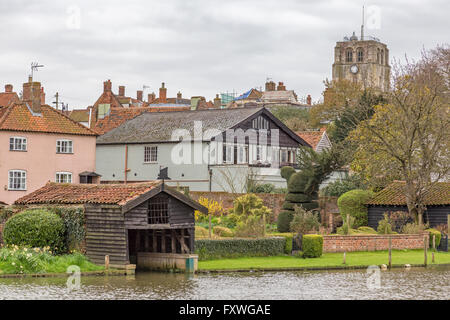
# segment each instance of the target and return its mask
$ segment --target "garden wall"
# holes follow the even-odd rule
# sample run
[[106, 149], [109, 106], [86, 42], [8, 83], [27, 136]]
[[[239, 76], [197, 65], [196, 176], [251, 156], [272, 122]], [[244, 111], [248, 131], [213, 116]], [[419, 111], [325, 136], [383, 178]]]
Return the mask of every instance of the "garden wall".
[[424, 237], [429, 235], [426, 232], [425, 234], [385, 235], [370, 235], [340, 236], [323, 236], [323, 252], [341, 252], [364, 251], [388, 250], [389, 246], [389, 237], [392, 237], [392, 249], [422, 249], [424, 246]]
[[[227, 210], [233, 208], [233, 203], [234, 199], [245, 194], [236, 194], [224, 192], [207, 192], [191, 191], [190, 194], [191, 198], [196, 201], [201, 197], [205, 197], [211, 200], [222, 202], [223, 208]], [[256, 195], [262, 199], [265, 206], [273, 210], [274, 217], [276, 219], [281, 209], [285, 199], [285, 194], [265, 193], [257, 193]]]

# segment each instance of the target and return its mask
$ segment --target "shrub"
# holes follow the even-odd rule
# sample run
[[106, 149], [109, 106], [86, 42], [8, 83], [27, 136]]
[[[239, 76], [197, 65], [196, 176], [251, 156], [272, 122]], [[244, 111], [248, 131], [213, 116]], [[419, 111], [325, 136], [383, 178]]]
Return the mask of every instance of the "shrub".
[[354, 233], [355, 230], [351, 228], [354, 226], [355, 222], [355, 218], [351, 216], [348, 216], [348, 222], [347, 219], [347, 215], [344, 219], [343, 217], [343, 223], [341, 227], [340, 228], [339, 227], [337, 232], [340, 234], [346, 235]]
[[296, 172], [294, 168], [289, 166], [283, 166], [280, 171], [281, 177], [289, 181], [290, 177]]
[[199, 226], [195, 226], [195, 237], [198, 238], [202, 238], [209, 237], [209, 232], [206, 228]]
[[302, 193], [305, 191], [307, 182], [308, 182], [301, 173], [302, 172], [299, 172], [292, 174], [289, 180], [288, 181], [288, 189], [290, 193]]
[[281, 211], [278, 216], [277, 223], [277, 228], [278, 232], [282, 233], [289, 232], [290, 228], [290, 224], [293, 218], [293, 212], [289, 211]]
[[404, 225], [401, 230], [401, 233], [408, 234], [418, 234], [424, 232], [427, 227], [424, 225], [422, 225], [422, 226], [416, 223], [408, 223]]
[[323, 237], [320, 235], [313, 235], [307, 234], [309, 235], [303, 235], [302, 240], [302, 247], [303, 257], [306, 258], [314, 258], [322, 256], [323, 246]]
[[285, 246], [285, 250], [284, 250], [286, 254], [291, 254], [292, 251], [293, 235], [294, 237], [293, 233], [274, 233], [270, 236], [281, 237], [285, 238], [286, 241]]
[[51, 212], [56, 214], [62, 218], [65, 228], [65, 243], [67, 250], [71, 251], [74, 250], [81, 250], [81, 244], [85, 238], [85, 225], [84, 212], [83, 208], [79, 207], [51, 207], [46, 209]]
[[0, 208], [0, 223], [4, 223], [5, 222], [15, 213], [13, 209], [9, 208]]
[[213, 229], [213, 233], [220, 237], [233, 237], [233, 231], [228, 228], [220, 226], [214, 226]]
[[235, 235], [238, 237], [260, 237], [264, 236], [265, 232], [265, 225], [261, 216], [255, 215], [250, 215], [245, 218], [240, 220], [237, 225], [235, 229]]
[[357, 230], [359, 233], [370, 234], [377, 234], [377, 231], [374, 229], [370, 227], [366, 226], [362, 226], [357, 229]]
[[195, 212], [195, 218], [197, 222], [208, 222], [209, 220], [209, 215], [213, 216], [214, 217], [221, 217], [224, 212], [223, 205], [221, 201], [219, 204], [219, 202], [212, 199], [209, 199], [205, 197], [199, 197], [198, 202], [202, 205], [208, 209], [208, 214], [205, 214], [197, 210]]
[[412, 215], [407, 211], [397, 211], [393, 212], [387, 212], [388, 216], [389, 216], [390, 222], [393, 227], [394, 230], [400, 232], [406, 224], [415, 222], [414, 221], [414, 219]]
[[281, 237], [275, 237], [273, 238], [243, 239], [232, 238], [234, 239], [217, 239], [212, 240], [208, 239], [195, 240], [195, 251], [199, 256], [199, 260], [219, 259], [226, 258], [246, 257], [257, 256], [272, 256], [284, 254], [286, 239]]
[[275, 193], [276, 188], [275, 187], [273, 184], [267, 183], [265, 184], [255, 184], [250, 187], [252, 188], [249, 188], [248, 193]]
[[310, 211], [308, 211], [301, 207], [296, 206], [294, 215], [292, 220], [290, 224], [290, 231], [296, 233], [305, 234], [311, 231], [318, 231], [320, 224], [319, 220], [316, 214]]
[[66, 251], [65, 242], [65, 229], [63, 221], [59, 216], [46, 210], [40, 209], [38, 210], [26, 210], [9, 218], [5, 225], [3, 232], [3, 237], [5, 244], [11, 245], [35, 247], [43, 248], [49, 246], [53, 252], [60, 253]]
[[235, 199], [233, 202], [234, 206], [231, 212], [238, 216], [243, 217], [251, 215], [259, 215], [257, 216], [267, 215], [271, 214], [272, 211], [264, 205], [262, 199], [254, 194], [246, 194]]
[[377, 230], [378, 234], [393, 234], [392, 226], [390, 222], [387, 214], [384, 214], [384, 218], [381, 220], [379, 222]]
[[432, 248], [433, 244], [433, 234], [435, 237], [435, 242], [436, 248], [439, 246], [441, 239], [442, 236], [440, 231], [439, 231], [435, 229], [432, 228], [424, 230], [429, 232], [429, 238], [430, 248]]
[[349, 191], [356, 189], [365, 189], [366, 187], [365, 183], [364, 183], [362, 178], [358, 175], [351, 175], [343, 179], [335, 181], [329, 184], [321, 190], [321, 194], [325, 196], [338, 197]]
[[338, 205], [341, 216], [342, 216], [344, 220], [347, 214], [355, 218], [355, 227], [367, 225], [368, 221], [368, 216], [366, 202], [371, 198], [373, 194], [371, 191], [355, 189], [348, 192], [339, 197], [338, 201]]

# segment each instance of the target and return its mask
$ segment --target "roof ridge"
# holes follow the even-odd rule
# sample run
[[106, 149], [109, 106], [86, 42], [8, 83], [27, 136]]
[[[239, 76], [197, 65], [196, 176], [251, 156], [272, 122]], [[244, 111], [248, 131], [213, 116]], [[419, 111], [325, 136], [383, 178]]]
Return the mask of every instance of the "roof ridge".
[[[98, 135], [98, 134], [89, 128], [75, 121], [68, 116], [61, 112], [62, 111], [57, 110], [50, 106], [45, 104], [45, 105], [40, 106], [46, 107], [50, 109], [54, 112], [55, 112], [60, 115], [61, 115], [67, 119], [71, 122], [75, 124], [81, 128], [88, 131], [94, 135]], [[84, 135], [82, 134], [75, 134], [78, 135]]]

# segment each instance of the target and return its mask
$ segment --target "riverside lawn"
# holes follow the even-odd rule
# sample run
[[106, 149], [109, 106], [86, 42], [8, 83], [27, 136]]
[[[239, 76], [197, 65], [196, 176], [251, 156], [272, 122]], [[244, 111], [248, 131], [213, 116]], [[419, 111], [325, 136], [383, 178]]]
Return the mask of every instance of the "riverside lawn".
[[[240, 258], [199, 261], [198, 264], [199, 271], [216, 270], [233, 270], [270, 269], [313, 268], [360, 267], [367, 267], [371, 265], [375, 265], [388, 264], [388, 251], [378, 251], [374, 252], [346, 252], [346, 264], [343, 264], [343, 253], [325, 253], [319, 258], [304, 259], [293, 256], [244, 257]], [[403, 265], [407, 264], [416, 265], [423, 265], [424, 261], [424, 251], [419, 249], [417, 250], [392, 250], [392, 265]], [[427, 257], [427, 265], [450, 264], [450, 252], [435, 252], [435, 264], [432, 263], [432, 254], [429, 250]]]

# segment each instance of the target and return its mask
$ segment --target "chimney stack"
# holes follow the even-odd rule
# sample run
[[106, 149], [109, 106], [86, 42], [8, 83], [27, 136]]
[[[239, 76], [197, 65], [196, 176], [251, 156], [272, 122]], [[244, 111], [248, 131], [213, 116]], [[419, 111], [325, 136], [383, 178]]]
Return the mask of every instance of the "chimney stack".
[[13, 90], [13, 85], [11, 84], [6, 84], [5, 87], [5, 92], [7, 93], [11, 93]]
[[219, 94], [216, 94], [216, 97], [214, 99], [214, 107], [220, 109], [221, 107], [221, 97], [220, 99]]
[[148, 104], [152, 104], [154, 102], [155, 98], [155, 93], [153, 92], [150, 94], [148, 94]]
[[141, 90], [137, 90], [137, 100], [142, 101], [143, 101], [143, 91]]
[[159, 90], [159, 103], [167, 103], [167, 89], [165, 87], [165, 83], [163, 82], [160, 89]]
[[271, 81], [267, 82], [265, 84], [265, 91], [275, 91], [275, 82]]
[[182, 99], [182, 93], [179, 91], [177, 94], [177, 99]]
[[23, 86], [23, 101], [27, 103], [31, 108], [34, 113], [41, 113], [41, 83], [39, 82], [33, 82], [31, 77], [29, 77], [29, 82], [24, 83]]
[[110, 80], [108, 80], [104, 82], [104, 90], [105, 94], [107, 92], [111, 92], [112, 86], [112, 84]]
[[40, 101], [41, 105], [45, 105], [45, 96], [44, 87], [41, 87], [40, 94]]
[[277, 87], [277, 91], [286, 91], [286, 87], [285, 87], [283, 82], [279, 82], [278, 86]]
[[125, 86], [119, 86], [119, 93], [118, 95], [122, 97], [126, 96], [125, 95]]

